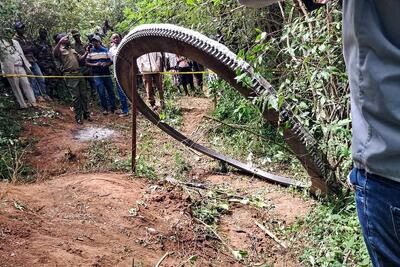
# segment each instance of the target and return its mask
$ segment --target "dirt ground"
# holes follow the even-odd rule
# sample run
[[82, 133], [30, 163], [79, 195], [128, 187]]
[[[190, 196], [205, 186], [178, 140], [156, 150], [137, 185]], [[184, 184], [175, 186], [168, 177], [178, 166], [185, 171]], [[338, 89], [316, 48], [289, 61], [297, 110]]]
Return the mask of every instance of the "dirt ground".
[[[299, 219], [304, 218], [313, 205], [313, 201], [300, 198], [292, 191], [233, 172], [224, 175], [211, 170], [211, 160], [184, 149], [152, 126], [139, 126], [139, 134], [148, 131], [156, 136], [156, 142], [171, 142], [173, 149], [184, 151], [184, 158], [193, 166], [187, 174], [190, 183], [174, 183], [164, 177], [155, 180], [136, 177], [126, 173], [105, 172], [95, 173], [83, 173], [82, 165], [87, 161], [87, 151], [91, 142], [79, 140], [80, 131], [90, 128], [103, 127], [113, 130], [113, 134], [108, 137], [119, 150], [118, 154], [125, 156], [129, 155], [130, 143], [129, 133], [130, 119], [116, 116], [94, 116], [94, 122], [79, 126], [73, 123], [73, 115], [68, 107], [54, 104], [46, 108], [55, 111], [57, 115], [50, 118], [42, 117], [26, 122], [23, 138], [35, 140], [34, 147], [28, 157], [29, 163], [39, 170], [37, 182], [30, 184], [0, 184], [0, 266], [155, 266], [162, 259], [161, 266], [300, 266], [296, 252], [291, 249], [290, 236], [282, 234], [281, 228], [290, 226]], [[203, 116], [211, 107], [210, 100], [203, 98], [182, 98], [183, 121], [180, 129], [189, 135], [196, 131], [197, 125], [203, 122]], [[194, 217], [194, 210], [198, 204], [210, 199], [210, 193], [217, 200], [229, 204], [228, 208], [217, 216], [216, 224], [211, 228]], [[277, 242], [256, 224], [263, 225], [276, 235]], [[170, 154], [158, 159], [164, 165], [169, 165], [165, 158], [170, 159]], [[240, 259], [233, 257], [240, 251], [245, 252]]]

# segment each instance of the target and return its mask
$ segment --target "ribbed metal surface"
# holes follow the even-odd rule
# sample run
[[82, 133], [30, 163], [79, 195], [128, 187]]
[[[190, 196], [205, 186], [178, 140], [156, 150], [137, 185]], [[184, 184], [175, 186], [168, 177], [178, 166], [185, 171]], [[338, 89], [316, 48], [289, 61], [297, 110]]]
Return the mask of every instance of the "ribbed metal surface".
[[[129, 98], [131, 98], [129, 69], [134, 68], [137, 72], [136, 58], [146, 53], [153, 52], [170, 52], [188, 57], [204, 65], [216, 73], [247, 98], [253, 98], [265, 93], [272, 94], [276, 93], [270, 84], [263, 78], [255, 74], [249, 64], [240, 59], [225, 46], [197, 32], [174, 25], [164, 24], [149, 24], [139, 26], [131, 31], [122, 41], [116, 57], [115, 70], [118, 82], [124, 90]], [[291, 126], [284, 130], [284, 136], [291, 148], [295, 153], [311, 177], [313, 190], [320, 189], [324, 191], [327, 183], [334, 180], [334, 176], [324, 154], [318, 149], [316, 140], [308, 133], [292, 113], [288, 104], [284, 103], [279, 113], [274, 110], [265, 110], [263, 114], [264, 119], [276, 126], [285, 123]], [[293, 180], [265, 172], [233, 159], [219, 153], [194, 142], [160, 120], [159, 116], [148, 107], [139, 96], [138, 110], [148, 119], [172, 137], [186, 145], [202, 153], [217, 159], [222, 160], [233, 166], [262, 178], [285, 185], [305, 186]], [[235, 80], [237, 71], [248, 74], [252, 81], [253, 86], [249, 87]]]

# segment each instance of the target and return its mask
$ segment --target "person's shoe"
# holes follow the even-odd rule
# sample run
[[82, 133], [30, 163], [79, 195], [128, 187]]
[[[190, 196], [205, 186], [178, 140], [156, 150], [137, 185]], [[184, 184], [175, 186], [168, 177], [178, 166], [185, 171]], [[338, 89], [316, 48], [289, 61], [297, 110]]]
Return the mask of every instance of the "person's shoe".
[[105, 111], [102, 111], [103, 116], [104, 115], [108, 115], [108, 111], [107, 110], [103, 110]]
[[82, 119], [76, 119], [76, 123], [82, 125], [83, 123]]
[[90, 115], [84, 115], [84, 119], [88, 121], [89, 122], [93, 122], [93, 120]]
[[43, 96], [39, 96], [35, 99], [37, 99], [37, 101], [42, 102], [46, 101], [45, 100]]
[[129, 116], [129, 113], [123, 113], [119, 114], [119, 117], [125, 117]]

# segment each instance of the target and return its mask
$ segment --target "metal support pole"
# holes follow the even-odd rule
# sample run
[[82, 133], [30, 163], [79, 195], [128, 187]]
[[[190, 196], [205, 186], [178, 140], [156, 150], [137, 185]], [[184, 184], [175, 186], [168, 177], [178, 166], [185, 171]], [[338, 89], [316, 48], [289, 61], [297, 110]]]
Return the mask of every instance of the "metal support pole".
[[132, 174], [135, 174], [136, 170], [136, 160], [137, 140], [137, 84], [136, 73], [134, 68], [132, 65], [131, 70], [131, 84], [132, 90], [131, 88], [132, 98], [131, 100], [132, 104], [132, 154], [131, 152], [132, 157], [131, 166], [132, 170]]

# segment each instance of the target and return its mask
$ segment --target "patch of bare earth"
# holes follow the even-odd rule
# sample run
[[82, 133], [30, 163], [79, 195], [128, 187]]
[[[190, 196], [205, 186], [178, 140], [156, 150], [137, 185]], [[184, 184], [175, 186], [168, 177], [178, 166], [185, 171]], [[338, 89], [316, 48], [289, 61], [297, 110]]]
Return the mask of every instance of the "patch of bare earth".
[[[67, 107], [55, 106], [56, 111], [61, 115], [54, 119], [39, 118], [39, 125], [27, 121], [24, 131], [24, 138], [35, 138], [34, 148], [28, 162], [38, 169], [40, 174], [52, 178], [39, 183], [22, 185], [0, 184], [0, 266], [155, 266], [160, 259], [167, 254], [160, 266], [189, 266], [192, 261], [197, 266], [262, 266], [267, 263], [276, 266], [301, 266], [291, 246], [290, 237], [283, 235], [280, 229], [287, 227], [307, 214], [313, 203], [302, 199], [285, 189], [238, 173], [220, 174], [212, 171], [211, 160], [175, 144], [173, 149], [179, 149], [192, 168], [187, 174], [187, 180], [204, 185], [208, 189], [198, 189], [169, 183], [162, 179], [158, 181], [130, 177], [126, 174], [106, 173], [74, 174], [86, 160], [85, 155], [90, 143], [77, 140], [76, 133], [88, 127], [104, 127], [114, 129], [116, 134], [109, 138], [120, 150], [122, 154], [129, 154], [129, 135], [130, 119], [121, 119], [116, 116], [94, 116], [94, 122], [78, 126], [73, 121], [73, 114]], [[218, 217], [214, 230], [218, 235], [213, 234], [211, 230], [193, 217], [193, 203], [204, 198], [214, 189], [222, 192], [220, 198], [229, 201], [229, 210]], [[189, 136], [197, 131], [197, 127], [203, 122], [203, 116], [212, 106], [210, 99], [184, 97], [179, 101], [183, 112], [182, 131]], [[156, 129], [142, 127], [139, 132], [149, 131], [159, 143], [166, 143], [169, 137]], [[228, 248], [237, 251], [244, 251], [247, 255], [241, 260], [236, 260]], [[172, 150], [158, 160], [165, 165], [171, 164]], [[276, 236], [277, 241], [256, 224], [261, 224]], [[237, 200], [258, 199], [258, 205]]]

